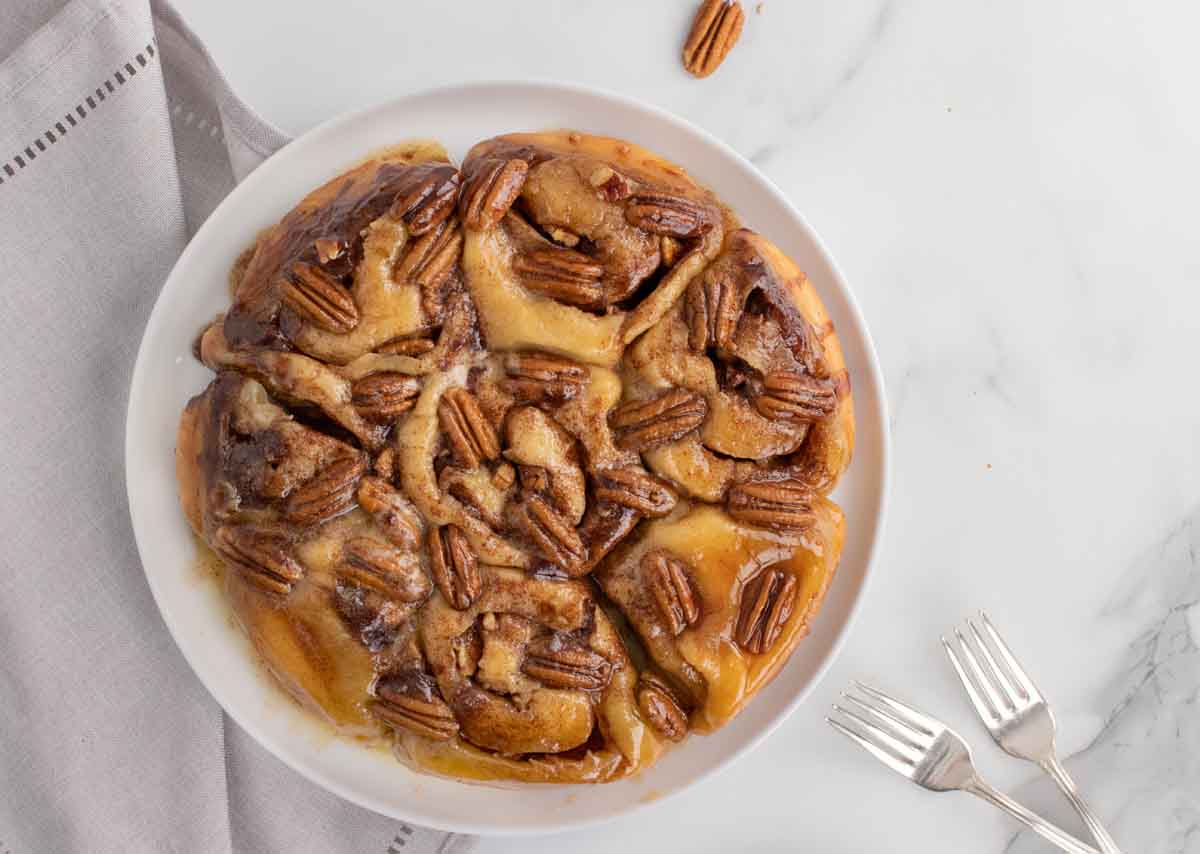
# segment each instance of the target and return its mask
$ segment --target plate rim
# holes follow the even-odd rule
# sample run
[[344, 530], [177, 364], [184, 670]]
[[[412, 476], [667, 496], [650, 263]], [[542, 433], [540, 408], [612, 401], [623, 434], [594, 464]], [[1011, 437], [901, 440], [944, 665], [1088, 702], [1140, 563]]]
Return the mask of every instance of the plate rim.
[[[384, 816], [448, 832], [496, 836], [534, 836], [582, 829], [646, 810], [712, 779], [761, 745], [809, 698], [839, 657], [857, 622], [877, 569], [886, 530], [892, 478], [892, 442], [883, 374], [875, 344], [858, 300], [848, 280], [824, 241], [796, 206], [774, 182], [728, 143], [696, 124], [661, 107], [615, 91], [589, 85], [534, 78], [458, 82], [419, 89], [333, 116], [304, 132], [262, 162], [220, 201], [188, 242], [161, 285], [143, 330], [130, 382], [125, 426], [124, 471], [131, 523], [142, 569], [166, 628], [196, 678], [225, 713], [270, 754], [303, 777], [343, 799]], [[177, 632], [172, 608], [147, 564], [143, 528], [134, 511], [136, 495], [141, 487], [130, 475], [131, 460], [137, 455], [135, 413], [143, 403], [149, 331], [166, 305], [161, 296], [210, 231], [219, 229], [223, 211], [237, 206], [271, 176], [267, 166], [303, 157], [305, 145], [376, 113], [400, 108], [403, 103], [433, 96], [456, 97], [490, 90], [504, 91], [504, 98], [524, 93], [597, 99], [628, 112], [649, 114], [739, 163], [794, 220], [822, 257], [833, 276], [862, 345], [879, 435], [878, 495], [874, 509], [871, 539], [865, 551], [860, 583], [828, 652], [807, 681], [754, 735], [681, 786], [652, 799], [643, 799], [598, 815], [568, 819], [554, 818], [536, 826], [515, 827], [483, 821], [464, 821], [451, 825], [422, 813], [419, 808], [408, 811], [359, 791], [348, 790], [276, 739], [269, 728], [259, 726], [224, 696], [216, 680], [208, 680]], [[856, 403], [862, 384], [855, 383]]]

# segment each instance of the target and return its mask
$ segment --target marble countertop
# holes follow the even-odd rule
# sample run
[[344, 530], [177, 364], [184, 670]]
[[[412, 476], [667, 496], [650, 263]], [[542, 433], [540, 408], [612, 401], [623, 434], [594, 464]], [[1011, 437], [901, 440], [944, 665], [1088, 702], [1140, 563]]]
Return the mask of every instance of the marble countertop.
[[[1200, 116], [1197, 8], [1164, 0], [1027, 0], [1023, 2], [774, 0], [751, 3], [742, 40], [718, 74], [700, 83], [684, 75], [677, 59], [693, 0], [487, 3], [284, 0], [175, 0], [242, 96], [285, 130], [296, 134], [337, 113], [438, 84], [482, 79], [551, 78], [606, 87], [672, 110], [728, 141], [781, 186], [825, 239], [858, 294], [884, 366], [894, 443], [894, 487], [883, 555], [856, 627], [837, 663], [807, 703], [763, 746], [716, 777], [635, 816], [556, 839], [553, 846], [581, 854], [656, 847], [674, 851], [1045, 851], [1002, 815], [964, 795], [934, 796], [912, 787], [827, 729], [823, 713], [850, 678], [896, 688], [968, 735], [981, 768], [992, 780], [1082, 834], [1064, 801], [1030, 766], [1001, 754], [977, 724], [938, 645], [937, 636], [974, 609], [987, 608], [1053, 702], [1069, 767], [1127, 852], [1200, 852], [1200, 523], [1200, 405], [1191, 371], [1200, 339], [1200, 243], [1195, 236]], [[527, 840], [484, 840], [483, 852], [526, 852]]]

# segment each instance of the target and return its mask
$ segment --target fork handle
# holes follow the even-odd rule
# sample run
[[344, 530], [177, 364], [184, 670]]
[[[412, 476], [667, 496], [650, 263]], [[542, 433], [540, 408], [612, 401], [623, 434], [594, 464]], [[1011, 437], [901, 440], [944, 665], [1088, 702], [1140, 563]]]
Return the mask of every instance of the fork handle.
[[1114, 840], [1084, 801], [1079, 793], [1077, 785], [1056, 756], [1052, 754], [1050, 757], [1039, 762], [1040, 767], [1055, 781], [1077, 812], [1098, 844], [1102, 854], [1122, 854]]
[[1053, 844], [1070, 854], [1102, 854], [1039, 816], [981, 780], [976, 779], [965, 786], [964, 790], [996, 806], [1010, 815]]

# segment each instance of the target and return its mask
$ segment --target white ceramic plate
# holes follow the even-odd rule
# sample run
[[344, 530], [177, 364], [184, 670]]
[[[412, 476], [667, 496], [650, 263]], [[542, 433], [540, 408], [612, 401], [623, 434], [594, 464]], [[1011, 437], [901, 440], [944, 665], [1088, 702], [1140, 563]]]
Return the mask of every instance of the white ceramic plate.
[[[195, 236], [172, 271], [151, 314], [134, 370], [127, 421], [126, 454], [128, 494], [135, 533], [146, 576], [165, 621], [191, 667], [228, 714], [277, 757], [318, 784], [364, 807], [417, 824], [468, 833], [541, 833], [577, 827], [626, 813], [678, 791], [723, 767], [762, 740], [802, 702], [832, 661], [848, 631], [881, 536], [888, 479], [888, 442], [881, 376], [868, 331], [847, 283], [812, 229], [778, 189], [728, 146], [675, 116], [614, 94], [555, 84], [501, 83], [458, 86], [405, 97], [325, 124], [302, 136], [262, 165], [228, 196]], [[627, 138], [677, 162], [731, 205], [748, 225], [770, 237], [807, 272], [834, 320], [851, 374], [857, 417], [856, 457], [835, 495], [847, 514], [848, 534], [839, 572], [813, 630], [775, 680], [730, 724], [714, 735], [691, 738], [637, 778], [580, 790], [562, 786], [484, 787], [419, 775], [399, 764], [390, 754], [331, 736], [265, 678], [213, 584], [196, 571], [196, 547], [177, 503], [173, 455], [177, 421], [186, 401], [208, 384], [212, 375], [191, 356], [190, 347], [202, 324], [228, 305], [226, 277], [233, 260], [259, 230], [275, 222], [305, 194], [372, 149], [412, 137], [437, 137], [459, 160], [474, 142], [500, 133], [563, 127]]]

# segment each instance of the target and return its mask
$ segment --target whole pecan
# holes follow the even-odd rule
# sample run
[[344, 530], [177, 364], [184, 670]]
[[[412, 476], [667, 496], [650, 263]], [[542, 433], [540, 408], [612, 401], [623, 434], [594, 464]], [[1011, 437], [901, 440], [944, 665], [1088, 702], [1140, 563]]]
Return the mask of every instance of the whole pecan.
[[661, 517], [669, 513], [677, 502], [677, 496], [664, 481], [650, 474], [639, 466], [627, 466], [621, 468], [605, 469], [595, 474], [594, 494], [597, 501], [609, 501], [630, 508], [647, 517]]
[[391, 214], [405, 221], [410, 234], [414, 236], [424, 234], [446, 219], [454, 209], [458, 201], [461, 180], [458, 170], [448, 164], [427, 164], [409, 167], [410, 183], [397, 193], [391, 206]]
[[554, 247], [534, 250], [516, 255], [513, 260], [513, 268], [527, 289], [567, 304], [586, 309], [599, 309], [605, 306], [605, 295], [601, 280], [604, 274], [604, 268], [582, 253], [568, 248]]
[[688, 718], [675, 695], [665, 680], [656, 674], [644, 671], [639, 678], [637, 693], [637, 702], [642, 715], [653, 728], [664, 737], [672, 741], [681, 741], [687, 734], [689, 726]]
[[762, 393], [755, 398], [754, 405], [758, 412], [766, 418], [805, 421], [815, 421], [830, 415], [837, 406], [837, 396], [835, 387], [832, 381], [807, 374], [787, 371], [768, 372], [764, 378]]
[[427, 598], [431, 589], [430, 581], [414, 557], [392, 545], [366, 537], [354, 537], [343, 545], [343, 562], [337, 571], [346, 579], [359, 586], [370, 588], [391, 598], [406, 602], [418, 602]]
[[609, 416], [610, 423], [616, 432], [615, 437], [617, 446], [627, 450], [640, 451], [673, 441], [701, 425], [707, 413], [707, 402], [699, 394], [680, 388], [675, 388], [657, 397], [642, 401], [631, 401], [615, 408]]
[[367, 419], [378, 422], [390, 422], [413, 407], [421, 388], [420, 378], [396, 372], [383, 371], [367, 375], [354, 382], [351, 389], [352, 404]]
[[539, 495], [528, 495], [517, 511], [518, 525], [530, 538], [549, 561], [567, 569], [584, 562], [587, 557], [587, 549], [574, 526], [549, 503]]
[[731, 278], [711, 269], [689, 286], [685, 299], [684, 309], [689, 331], [689, 347], [696, 352], [703, 352], [711, 346], [720, 350], [728, 350], [742, 314], [744, 301], [737, 285]]
[[293, 265], [290, 276], [286, 281], [282, 290], [282, 301], [304, 319], [329, 332], [344, 334], [354, 329], [359, 321], [358, 309], [350, 292], [326, 271], [312, 264], [300, 262]]
[[459, 726], [451, 709], [441, 696], [435, 682], [429, 675], [417, 670], [409, 670], [401, 673], [382, 676], [375, 685], [374, 692], [376, 699], [372, 709], [378, 717], [391, 726], [405, 729], [427, 738], [441, 741], [448, 740], [458, 734]]
[[526, 161], [517, 158], [505, 160], [488, 158], [482, 161], [468, 178], [460, 200], [460, 212], [465, 225], [472, 230], [487, 230], [500, 221], [519, 195], [526, 179], [529, 167]]
[[571, 360], [545, 353], [535, 352], [509, 353], [503, 361], [507, 376], [500, 386], [520, 403], [551, 403], [558, 404], [574, 398], [589, 378], [588, 370], [582, 365]]
[[625, 218], [628, 223], [649, 233], [683, 239], [699, 237], [713, 228], [718, 221], [715, 209], [676, 195], [660, 192], [645, 192], [633, 195], [629, 200], [625, 209]]
[[478, 468], [483, 462], [498, 458], [501, 449], [496, 429], [484, 416], [475, 397], [465, 388], [457, 387], [446, 391], [439, 402], [438, 413], [441, 426], [455, 459], [459, 465], [468, 468]]
[[536, 639], [527, 646], [522, 669], [524, 673], [538, 680], [548, 687], [581, 690], [600, 690], [609, 683], [612, 673], [611, 663], [603, 656], [588, 647], [567, 640], [557, 635]]
[[726, 510], [736, 521], [778, 531], [802, 531], [812, 526], [816, 518], [812, 508], [814, 493], [806, 484], [796, 480], [780, 480], [742, 483], [731, 486], [726, 497]]
[[735, 630], [735, 640], [745, 651], [760, 655], [774, 644], [793, 611], [798, 584], [794, 575], [776, 568], [768, 568], [746, 583], [742, 592], [738, 619]]
[[221, 557], [239, 571], [246, 581], [263, 591], [282, 595], [290, 592], [292, 585], [303, 577], [303, 568], [291, 555], [287, 538], [278, 532], [252, 525], [221, 526], [215, 533], [213, 541], [214, 548]]
[[737, 42], [744, 23], [744, 11], [737, 0], [706, 0], [701, 5], [683, 49], [682, 58], [685, 69], [694, 76], [700, 78], [706, 77], [716, 70]]
[[359, 484], [356, 497], [361, 508], [370, 515], [391, 542], [407, 551], [413, 551], [420, 546], [422, 527], [421, 518], [416, 510], [400, 492], [388, 481], [381, 477], [367, 475], [363, 477]]
[[694, 587], [689, 568], [678, 558], [662, 550], [646, 552], [641, 561], [643, 576], [665, 622], [673, 636], [677, 636], [686, 629], [698, 623], [701, 617], [700, 601]]
[[477, 558], [462, 530], [457, 525], [448, 525], [441, 528], [431, 527], [428, 536], [428, 549], [434, 582], [442, 596], [451, 606], [458, 610], [468, 609], [482, 591], [482, 579]]
[[346, 511], [354, 504], [357, 484], [367, 468], [364, 456], [357, 455], [350, 457], [344, 457], [331, 463], [290, 494], [285, 501], [284, 512], [287, 519], [295, 524], [308, 525], [322, 523]]

